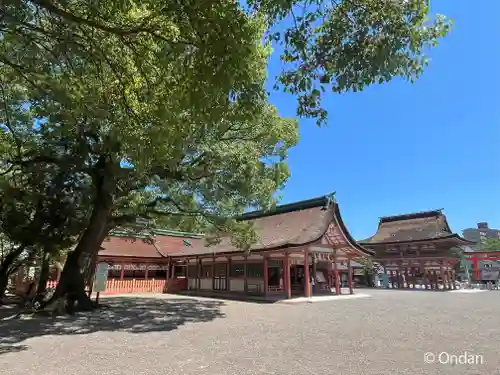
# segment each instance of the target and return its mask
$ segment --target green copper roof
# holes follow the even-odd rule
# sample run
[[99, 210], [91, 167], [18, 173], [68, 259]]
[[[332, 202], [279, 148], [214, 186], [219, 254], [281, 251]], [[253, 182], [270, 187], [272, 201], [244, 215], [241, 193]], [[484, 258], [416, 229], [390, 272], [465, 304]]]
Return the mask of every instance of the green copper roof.
[[311, 208], [323, 206], [327, 206], [333, 202], [335, 202], [334, 196], [335, 192], [327, 195], [307, 200], [277, 206], [273, 209], [266, 211], [262, 210], [258, 211], [249, 212], [242, 215], [237, 218], [239, 220], [248, 220], [263, 217], [283, 214], [295, 211], [303, 210]]

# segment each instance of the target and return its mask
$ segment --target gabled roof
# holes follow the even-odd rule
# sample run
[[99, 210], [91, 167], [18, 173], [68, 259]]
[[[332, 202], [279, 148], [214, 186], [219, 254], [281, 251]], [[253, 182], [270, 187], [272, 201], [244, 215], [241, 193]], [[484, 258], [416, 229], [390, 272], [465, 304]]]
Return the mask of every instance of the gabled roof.
[[473, 244], [469, 241], [452, 232], [446, 218], [441, 209], [404, 214], [392, 216], [380, 217], [377, 231], [372, 237], [358, 242], [363, 245], [368, 246], [377, 244], [406, 243], [418, 241], [452, 239], [458, 245]]
[[[370, 254], [372, 250], [367, 250], [358, 245], [348, 232], [340, 216], [338, 206], [328, 195], [316, 198], [279, 206], [269, 211], [258, 211], [247, 213], [238, 218], [239, 220], [251, 222], [257, 234], [258, 240], [249, 250], [254, 251], [280, 250], [312, 244], [318, 241], [324, 236], [332, 222], [337, 221], [348, 242], [347, 246], [351, 246], [359, 251]], [[184, 257], [190, 255], [223, 254], [241, 252], [241, 249], [236, 248], [231, 242], [231, 237], [224, 237], [219, 244], [211, 246], [205, 246], [171, 254], [172, 257]]]
[[148, 238], [138, 235], [134, 237], [127, 233], [120, 231], [113, 231], [110, 235], [101, 245], [101, 249], [98, 256], [105, 257], [122, 257], [145, 258], [156, 259], [168, 257], [170, 253], [181, 251], [186, 248], [190, 248], [203, 242], [203, 236], [198, 234], [179, 232], [164, 230], [154, 230], [152, 238]]

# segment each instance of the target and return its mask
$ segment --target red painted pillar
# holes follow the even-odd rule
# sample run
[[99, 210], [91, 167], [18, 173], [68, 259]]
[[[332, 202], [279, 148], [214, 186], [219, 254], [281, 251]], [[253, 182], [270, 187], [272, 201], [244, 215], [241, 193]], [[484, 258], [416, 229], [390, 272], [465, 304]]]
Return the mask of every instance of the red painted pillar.
[[146, 265], [145, 268], [145, 275], [144, 280], [148, 280], [148, 265]]
[[230, 285], [229, 287], [230, 280], [229, 280], [231, 265], [231, 258], [229, 257], [227, 257], [227, 264], [225, 282], [225, 290], [228, 291], [230, 290]]
[[248, 292], [248, 286], [247, 269], [248, 258], [246, 255], [244, 258], [244, 276], [243, 274], [244, 280], [244, 293], [247, 294]]
[[202, 259], [200, 258], [196, 258], [197, 268], [197, 275], [196, 286], [196, 290], [199, 291], [201, 290], [201, 286], [202, 270]]
[[290, 270], [290, 266], [289, 253], [285, 253], [284, 264], [284, 285], [286, 296], [287, 299], [291, 299], [291, 285]]
[[334, 269], [335, 287], [335, 293], [336, 295], [340, 295], [341, 294], [340, 279], [340, 274], [338, 269], [336, 252], [334, 249]]
[[268, 260], [265, 256], [264, 259], [264, 295], [267, 296], [268, 294], [268, 277], [269, 279], [268, 270]]
[[216, 284], [215, 286], [216, 281], [215, 274], [216, 270], [215, 263], [215, 257], [212, 257], [212, 268], [211, 266], [212, 274], [212, 290], [215, 290], [216, 288]]
[[120, 278], [120, 280], [123, 280], [124, 278], [124, 263], [121, 263]]
[[306, 297], [311, 297], [310, 277], [309, 268], [309, 255], [307, 250], [304, 250], [304, 293]]
[[[441, 282], [443, 285], [443, 290], [447, 289], [446, 288], [445, 278], [444, 271], [444, 265], [442, 261], [440, 264], [440, 273], [439, 277], [441, 278]], [[438, 284], [438, 290], [439, 288], [439, 282]]]
[[480, 280], [479, 266], [479, 262], [477, 257], [474, 257], [473, 259], [474, 277], [476, 281]]
[[353, 275], [350, 258], [349, 257], [347, 262], [348, 272], [348, 279], [349, 293], [352, 294], [353, 294]]

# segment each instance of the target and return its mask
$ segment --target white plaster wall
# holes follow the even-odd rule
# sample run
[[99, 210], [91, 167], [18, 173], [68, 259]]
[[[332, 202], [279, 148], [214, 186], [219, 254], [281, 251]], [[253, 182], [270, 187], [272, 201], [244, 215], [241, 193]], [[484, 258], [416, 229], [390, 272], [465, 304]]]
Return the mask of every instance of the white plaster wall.
[[189, 279], [188, 280], [188, 289], [195, 289], [196, 287], [196, 279], [191, 279], [193, 278]]
[[244, 279], [230, 279], [229, 283], [230, 289], [230, 291], [243, 292], [244, 290]]
[[203, 278], [205, 279], [201, 279], [200, 286], [201, 289], [204, 290], [212, 290], [213, 285], [212, 282], [212, 278]]
[[256, 292], [256, 286], [260, 285], [260, 292], [263, 293], [265, 292], [264, 287], [264, 280], [262, 279], [249, 279], [247, 282], [248, 286], [248, 290], [251, 294], [252, 293]]
[[248, 279], [248, 284], [257, 285], [261, 285], [263, 288], [264, 284], [264, 280], [262, 279]]

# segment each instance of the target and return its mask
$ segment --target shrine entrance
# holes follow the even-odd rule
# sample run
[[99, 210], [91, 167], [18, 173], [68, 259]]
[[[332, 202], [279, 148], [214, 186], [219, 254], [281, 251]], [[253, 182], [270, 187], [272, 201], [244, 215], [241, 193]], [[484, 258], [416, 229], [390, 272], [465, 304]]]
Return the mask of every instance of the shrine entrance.
[[213, 290], [221, 291], [226, 290], [227, 280], [227, 268], [226, 264], [222, 263], [216, 263], [213, 265], [214, 267]]
[[482, 273], [488, 273], [489, 270], [480, 270], [479, 263], [481, 262], [496, 261], [500, 261], [500, 251], [490, 251], [492, 252], [476, 251], [478, 252], [463, 253], [463, 257], [464, 257], [466, 261], [472, 263], [473, 269], [473, 276], [476, 281], [484, 280], [488, 279], [489, 282], [492, 277], [483, 277]]
[[359, 243], [375, 251], [375, 261], [384, 267], [384, 287], [401, 288], [447, 290], [456, 288], [455, 266], [460, 260], [461, 247], [465, 245], [472, 245], [473, 243], [452, 232], [442, 210], [434, 210], [384, 217], [380, 218], [377, 232], [371, 237]]
[[283, 281], [284, 273], [283, 264], [284, 264], [282, 260], [273, 260], [268, 262], [267, 267], [267, 277], [268, 289], [271, 291], [283, 291]]

